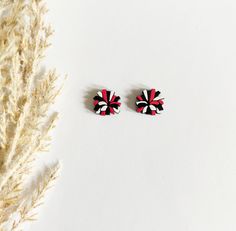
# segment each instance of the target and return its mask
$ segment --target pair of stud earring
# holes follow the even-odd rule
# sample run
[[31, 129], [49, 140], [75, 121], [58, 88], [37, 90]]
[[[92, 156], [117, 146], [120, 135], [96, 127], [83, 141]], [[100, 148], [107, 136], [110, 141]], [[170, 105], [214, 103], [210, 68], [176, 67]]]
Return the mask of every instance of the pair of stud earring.
[[[95, 113], [103, 116], [113, 114], [119, 113], [120, 111], [119, 109], [121, 105], [120, 100], [120, 96], [115, 95], [115, 92], [110, 90], [102, 89], [103, 90], [97, 92], [97, 95], [93, 98], [94, 100], [94, 109]], [[160, 91], [156, 91], [155, 89], [149, 89], [151, 90], [144, 89], [141, 94], [136, 97], [136, 103], [137, 109], [136, 111], [140, 113], [152, 115], [160, 114], [160, 111], [162, 111], [164, 102], [163, 103], [163, 98], [160, 98]]]

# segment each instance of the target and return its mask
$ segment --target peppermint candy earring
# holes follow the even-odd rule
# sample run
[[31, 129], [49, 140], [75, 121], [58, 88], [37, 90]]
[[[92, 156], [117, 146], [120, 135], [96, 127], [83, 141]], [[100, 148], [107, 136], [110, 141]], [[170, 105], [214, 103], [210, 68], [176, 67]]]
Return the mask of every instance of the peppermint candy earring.
[[120, 112], [119, 108], [121, 105], [119, 96], [116, 96], [114, 91], [109, 91], [105, 89], [102, 90], [97, 92], [97, 95], [93, 98], [94, 100], [94, 110], [96, 114], [99, 114], [103, 116], [112, 114], [119, 113]]
[[159, 97], [160, 93], [160, 91], [156, 91], [155, 89], [150, 89], [152, 90], [143, 90], [141, 95], [140, 95], [136, 97], [137, 99], [136, 103], [137, 107], [137, 112], [141, 112], [140, 113], [153, 115], [160, 114], [159, 111], [162, 111], [163, 109], [162, 105], [164, 104], [163, 100], [164, 99]]

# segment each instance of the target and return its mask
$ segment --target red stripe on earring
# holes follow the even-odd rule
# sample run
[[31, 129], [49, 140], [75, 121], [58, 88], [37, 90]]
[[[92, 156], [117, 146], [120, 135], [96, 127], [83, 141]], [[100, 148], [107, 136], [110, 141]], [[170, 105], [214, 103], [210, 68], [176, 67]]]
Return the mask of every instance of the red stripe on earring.
[[109, 102], [107, 100], [107, 91], [108, 90], [104, 89], [102, 91], [103, 100], [104, 98], [105, 102]]
[[102, 116], [105, 116], [106, 114], [105, 110], [104, 112], [103, 110], [101, 113]]
[[156, 90], [155, 89], [151, 89], [150, 97], [149, 102], [150, 102], [155, 98], [155, 94]]
[[94, 104], [95, 107], [97, 105], [99, 101], [97, 100], [95, 100], [93, 104]]
[[158, 100], [161, 105], [165, 104], [164, 103], [164, 101], [160, 100]]
[[141, 96], [137, 96], [136, 98], [141, 101], [143, 101], [142, 97]]
[[137, 112], [141, 112], [144, 108], [145, 107], [139, 107], [141, 108], [137, 108]]
[[116, 96], [114, 95], [113, 94], [111, 101], [112, 102], [115, 100]]
[[160, 104], [159, 99], [158, 101], [153, 101], [149, 103], [152, 105], [159, 105]]
[[113, 108], [111, 107], [109, 107], [111, 113], [114, 114], [115, 112]]

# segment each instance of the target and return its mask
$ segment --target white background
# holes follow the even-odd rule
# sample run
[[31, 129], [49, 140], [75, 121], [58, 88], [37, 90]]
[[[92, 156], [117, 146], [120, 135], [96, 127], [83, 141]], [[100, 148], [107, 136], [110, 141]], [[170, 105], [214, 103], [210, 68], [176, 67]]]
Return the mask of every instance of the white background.
[[[52, 46], [47, 54], [46, 67], [56, 67], [59, 73], [68, 75], [63, 92], [55, 107], [60, 113], [60, 119], [53, 135], [53, 142], [50, 155], [61, 160], [63, 165], [61, 176], [54, 189], [49, 194], [39, 216], [39, 220], [32, 225], [30, 230], [44, 231], [236, 231], [236, 221], [236, 96], [236, 0], [85, 0], [48, 0], [49, 19], [55, 30]], [[143, 88], [155, 88], [160, 90], [165, 100], [165, 109], [160, 116], [153, 117], [136, 113], [133, 106], [135, 97]], [[115, 90], [122, 99], [122, 111], [119, 115], [103, 117], [95, 115], [91, 110], [92, 99], [97, 89], [104, 88]]]

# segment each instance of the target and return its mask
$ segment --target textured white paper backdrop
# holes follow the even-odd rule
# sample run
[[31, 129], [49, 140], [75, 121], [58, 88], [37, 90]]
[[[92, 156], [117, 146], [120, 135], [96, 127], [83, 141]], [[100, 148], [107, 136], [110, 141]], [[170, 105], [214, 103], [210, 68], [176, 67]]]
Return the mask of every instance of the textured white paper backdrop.
[[[236, 231], [236, 225], [236, 94], [236, 0], [118, 0], [48, 0], [49, 18], [55, 30], [52, 46], [47, 54], [47, 66], [56, 67], [59, 73], [69, 74], [64, 90], [56, 106], [60, 113], [60, 120], [54, 134], [51, 155], [62, 160], [63, 166], [62, 175], [42, 208], [38, 221], [31, 225], [30, 230], [39, 231], [216, 231]], [[165, 110], [160, 117], [144, 116], [133, 111], [133, 101], [139, 89], [153, 87], [160, 89], [165, 100]], [[95, 90], [103, 87], [115, 90], [122, 98], [122, 111], [119, 115], [108, 117], [99, 117], [92, 113], [90, 103]]]

